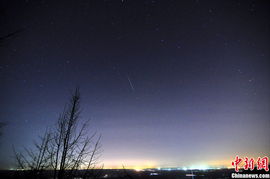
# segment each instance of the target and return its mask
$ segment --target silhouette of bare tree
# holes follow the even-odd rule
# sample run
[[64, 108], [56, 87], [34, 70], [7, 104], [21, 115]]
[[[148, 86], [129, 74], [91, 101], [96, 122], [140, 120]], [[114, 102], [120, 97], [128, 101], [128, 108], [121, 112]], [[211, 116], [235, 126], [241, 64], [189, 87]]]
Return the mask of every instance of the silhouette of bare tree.
[[34, 148], [30, 149], [25, 148], [23, 153], [15, 152], [16, 161], [20, 169], [27, 169], [32, 171], [32, 175], [37, 178], [41, 175], [42, 171], [48, 169], [53, 170], [53, 179], [73, 178], [76, 175], [79, 169], [84, 169], [83, 178], [89, 178], [94, 174], [89, 170], [96, 168], [101, 149], [100, 140], [101, 136], [97, 136], [95, 132], [89, 136], [87, 129], [89, 125], [89, 121], [82, 121], [80, 118], [80, 94], [78, 89], [76, 89], [63, 113], [59, 116], [56, 126], [49, 131], [47, 129], [42, 138], [41, 136], [38, 143], [34, 143]]

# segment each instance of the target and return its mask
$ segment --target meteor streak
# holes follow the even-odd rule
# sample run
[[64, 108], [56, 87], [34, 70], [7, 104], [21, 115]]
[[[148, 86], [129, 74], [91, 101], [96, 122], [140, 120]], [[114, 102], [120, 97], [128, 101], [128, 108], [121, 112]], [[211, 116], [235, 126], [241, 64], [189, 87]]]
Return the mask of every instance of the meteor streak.
[[135, 89], [128, 75], [127, 74], [127, 78], [129, 82], [130, 86], [133, 92], [134, 90], [135, 92]]

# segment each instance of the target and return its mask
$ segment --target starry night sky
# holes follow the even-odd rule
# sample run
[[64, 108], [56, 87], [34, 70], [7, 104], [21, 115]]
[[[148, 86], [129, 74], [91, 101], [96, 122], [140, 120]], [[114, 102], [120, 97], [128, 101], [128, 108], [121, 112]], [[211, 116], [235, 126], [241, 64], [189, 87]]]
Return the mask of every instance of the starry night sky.
[[33, 141], [48, 126], [53, 126], [73, 90], [79, 85], [82, 96], [82, 118], [91, 119], [92, 124], [89, 133], [96, 131], [102, 134], [102, 142], [103, 150], [101, 162], [105, 164], [105, 168], [120, 167], [157, 167], [205, 165], [218, 166], [229, 166], [236, 155], [262, 157], [269, 154], [270, 144], [269, 136], [270, 97], [269, 87], [270, 7], [269, 1], [240, 1], [162, 0], [98, 0], [94, 1], [86, 0], [63, 1], [35, 0], [16, 1], [2, 0], [0, 7], [0, 37], [4, 37], [0, 45], [0, 78], [1, 86], [0, 121], [7, 123], [0, 138], [0, 168], [14, 167], [12, 145], [16, 148], [31, 146]]

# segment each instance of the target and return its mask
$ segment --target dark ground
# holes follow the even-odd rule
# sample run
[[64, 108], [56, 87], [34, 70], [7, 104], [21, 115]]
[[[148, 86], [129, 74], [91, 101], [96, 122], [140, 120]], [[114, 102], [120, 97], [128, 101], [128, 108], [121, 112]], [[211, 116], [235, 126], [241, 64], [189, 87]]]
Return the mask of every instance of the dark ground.
[[[192, 170], [194, 171], [186, 170], [188, 171], [180, 170], [175, 170], [167, 171], [163, 170], [151, 169], [144, 171], [127, 170], [121, 169], [105, 169], [101, 170], [92, 170], [88, 173], [96, 175], [91, 178], [96, 178], [98, 179], [103, 178], [138, 179], [173, 179], [192, 178], [189, 174], [194, 174], [193, 178], [205, 178], [207, 179], [230, 178], [232, 173], [235, 173], [234, 169], [207, 170]], [[30, 171], [26, 171], [4, 170], [0, 170], [0, 178], [3, 179], [16, 179], [14, 178], [29, 179], [35, 178], [42, 179], [47, 179], [52, 178], [52, 171], [43, 171], [40, 177], [35, 177], [31, 176]], [[268, 174], [268, 178], [270, 175], [270, 171], [266, 172], [263, 170], [258, 171], [257, 169], [252, 171], [239, 171], [239, 173], [258, 174]], [[76, 176], [70, 177], [70, 179], [82, 179], [83, 173], [86, 171], [82, 170], [79, 170]]]
[[[120, 178], [133, 179], [131, 178], [138, 179], [178, 179], [191, 178], [193, 177], [189, 175], [192, 173], [194, 174], [194, 178], [219, 179], [217, 178], [231, 178], [231, 173], [233, 173], [234, 169], [207, 170], [193, 170], [192, 172], [189, 170], [186, 171], [182, 170], [175, 170], [167, 171], [161, 170], [151, 169], [144, 171], [126, 170], [122, 169], [114, 170], [104, 169], [102, 170], [96, 170], [92, 171], [97, 177], [95, 178]], [[0, 171], [0, 178], [3, 179], [26, 178], [37, 178], [35, 177], [30, 177], [29, 175], [29, 171], [28, 171], [1, 170], [3, 171]], [[38, 178], [42, 179], [46, 179], [51, 178], [53, 172], [49, 171], [44, 171], [42, 175], [43, 176]], [[78, 171], [78, 175], [71, 178], [81, 179], [82, 175], [85, 171], [81, 170], [82, 171]], [[263, 171], [252, 171], [254, 172], [246, 171], [241, 172], [244, 173], [266, 173]]]

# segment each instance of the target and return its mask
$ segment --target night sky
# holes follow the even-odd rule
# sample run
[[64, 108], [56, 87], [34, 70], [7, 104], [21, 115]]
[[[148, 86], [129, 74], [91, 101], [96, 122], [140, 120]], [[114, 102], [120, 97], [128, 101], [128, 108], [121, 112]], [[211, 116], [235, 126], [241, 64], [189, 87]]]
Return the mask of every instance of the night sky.
[[0, 138], [0, 168], [14, 167], [12, 145], [16, 148], [28, 147], [48, 127], [53, 126], [73, 90], [79, 85], [82, 96], [82, 118], [91, 120], [90, 134], [95, 131], [102, 134], [102, 157], [100, 161], [107, 168], [121, 168], [122, 164], [128, 168], [161, 167], [195, 167], [199, 166], [228, 167], [236, 156], [262, 157], [270, 154], [270, 119], [269, 65], [270, 53], [270, 1], [214, 1], [188, 0], [184, 1], [170, 0], [93, 0], [59, 1], [35, 0], [16, 1], [2, 0], [0, 7], [0, 37], [3, 37], [0, 46], [0, 100], [0, 121], [7, 123], [3, 130], [3, 134]]

